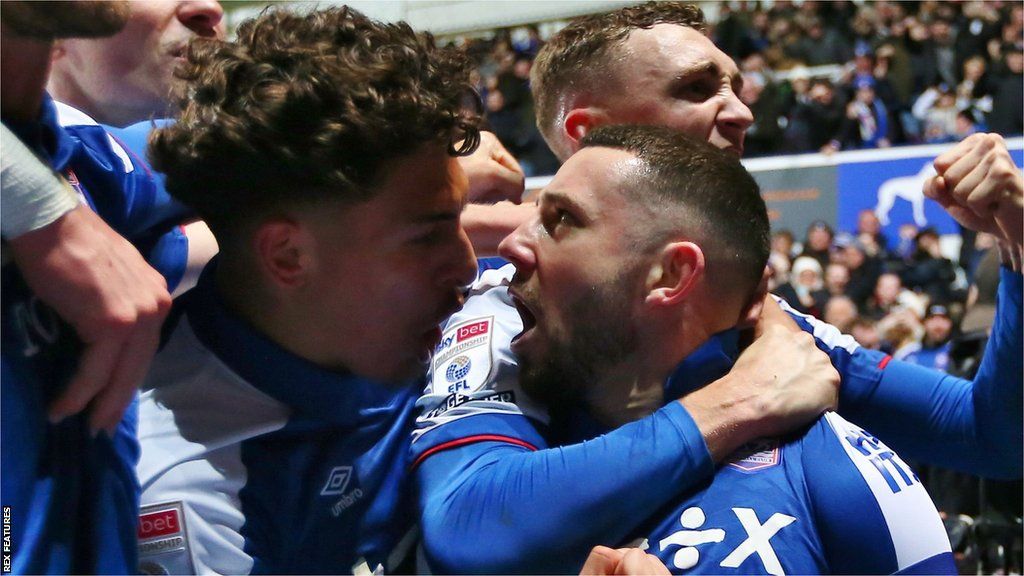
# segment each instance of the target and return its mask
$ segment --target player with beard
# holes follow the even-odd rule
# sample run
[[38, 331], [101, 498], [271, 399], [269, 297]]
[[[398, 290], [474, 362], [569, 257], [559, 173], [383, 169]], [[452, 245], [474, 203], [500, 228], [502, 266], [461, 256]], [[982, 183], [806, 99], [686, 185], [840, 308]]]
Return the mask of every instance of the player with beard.
[[[524, 330], [510, 344], [521, 363], [522, 389], [548, 399], [550, 411], [579, 433], [575, 412], [585, 412], [599, 428], [611, 428], [661, 406], [664, 383], [685, 358], [716, 334], [733, 329], [752, 297], [756, 297], [769, 246], [768, 216], [756, 184], [734, 156], [665, 128], [618, 126], [593, 130], [539, 197], [537, 216], [502, 242], [501, 253], [518, 267], [509, 291], [524, 319]], [[647, 538], [647, 547], [677, 573], [957, 573], [940, 518], [919, 480], [895, 454], [873, 436], [830, 412], [808, 427], [779, 438], [764, 438], [728, 458], [710, 481], [685, 494], [630, 535]], [[734, 333], [723, 337], [729, 355], [736, 354]], [[821, 335], [824, 341], [849, 346], [834, 335]], [[611, 314], [580, 314], [597, 306]]]
[[[542, 406], [518, 389], [518, 364], [507, 343], [523, 328], [506, 291], [515, 268], [484, 272], [470, 291], [466, 307], [449, 322], [431, 370], [431, 383], [420, 403], [424, 410], [414, 442], [426, 556], [439, 570], [518, 571], [520, 558], [554, 558], [559, 552], [553, 542], [582, 555], [598, 535], [612, 542], [675, 495], [707, 475], [735, 446], [762, 434], [773, 411], [754, 412], [767, 420], [743, 422], [743, 401], [757, 396], [730, 395], [724, 381], [702, 388], [673, 404], [596, 442], [548, 450], [551, 420]], [[599, 125], [628, 121], [664, 125], [699, 136], [739, 154], [750, 115], [736, 97], [738, 72], [733, 62], [700, 33], [704, 18], [695, 7], [672, 2], [643, 5], [576, 20], [552, 38], [539, 55], [533, 81], [538, 103], [538, 124], [551, 146], [564, 159], [578, 148], [581, 137]], [[843, 376], [843, 409], [854, 421], [869, 423], [874, 431], [913, 456], [998, 477], [1020, 476], [1020, 443], [1005, 443], [1000, 438], [1020, 436], [1019, 408], [1022, 388], [1019, 379], [937, 380], [910, 388], [903, 385], [903, 365], [854, 345], [834, 346], [819, 340]], [[929, 191], [961, 219], [970, 208], [993, 204], [1009, 224], [1020, 211], [1020, 176], [998, 138], [980, 136], [937, 158], [939, 177]], [[719, 376], [732, 360], [716, 340], [695, 353], [667, 384], [703, 384]], [[757, 378], [788, 366], [779, 354], [793, 352], [795, 341], [772, 353], [765, 365], [738, 363], [731, 376], [734, 390], [758, 390]], [[661, 449], [622, 461], [599, 451], [621, 442], [628, 447], [657, 443]], [[483, 555], [457, 536], [468, 529], [504, 546]], [[793, 314], [802, 329], [817, 334], [834, 332], [830, 326]], [[591, 483], [571, 498], [560, 497], [565, 483], [584, 476]], [[552, 532], [580, 517], [587, 517], [586, 530]], [[607, 503], [630, 495], [630, 507], [608, 512]], [[569, 566], [539, 564], [529, 569], [564, 572]], [[744, 388], [738, 369], [755, 367]], [[809, 405], [821, 398], [803, 393]], [[1011, 356], [998, 361], [1020, 363]], [[748, 317], [759, 309], [753, 302]], [[782, 395], [771, 397], [786, 405]]]

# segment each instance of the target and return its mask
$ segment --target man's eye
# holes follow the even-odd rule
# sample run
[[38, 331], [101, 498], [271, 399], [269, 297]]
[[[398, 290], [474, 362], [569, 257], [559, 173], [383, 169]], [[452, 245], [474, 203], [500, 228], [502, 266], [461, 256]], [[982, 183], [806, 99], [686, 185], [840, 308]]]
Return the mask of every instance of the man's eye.
[[699, 80], [682, 85], [679, 90], [678, 96], [682, 98], [696, 100], [703, 100], [709, 98], [714, 95], [718, 88], [717, 84], [713, 82], [705, 80]]

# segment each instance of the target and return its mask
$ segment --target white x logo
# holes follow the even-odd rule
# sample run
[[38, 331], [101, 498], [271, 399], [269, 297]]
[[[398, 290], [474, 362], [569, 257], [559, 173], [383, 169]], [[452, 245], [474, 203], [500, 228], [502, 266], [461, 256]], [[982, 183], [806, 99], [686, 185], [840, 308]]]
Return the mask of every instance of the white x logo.
[[777, 576], [783, 576], [784, 572], [775, 553], [769, 541], [780, 529], [796, 521], [795, 517], [775, 512], [762, 526], [752, 508], [732, 508], [749, 537], [722, 561], [720, 566], [730, 568], [736, 568], [752, 554], [757, 553], [768, 573]]

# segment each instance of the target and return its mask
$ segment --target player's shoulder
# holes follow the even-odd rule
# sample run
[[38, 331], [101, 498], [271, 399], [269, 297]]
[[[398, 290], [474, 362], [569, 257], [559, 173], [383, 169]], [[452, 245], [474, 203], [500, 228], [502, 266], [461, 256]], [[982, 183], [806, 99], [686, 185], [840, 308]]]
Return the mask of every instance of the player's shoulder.
[[81, 142], [99, 162], [94, 162], [96, 170], [105, 166], [109, 170], [127, 174], [134, 172], [136, 167], [127, 149], [113, 137], [107, 129], [86, 113], [62, 102], [54, 101], [57, 123], [71, 136]]
[[788, 304], [785, 299], [772, 295], [782, 309], [790, 315], [800, 328], [810, 333], [818, 340], [830, 348], [840, 348], [851, 354], [859, 350], [860, 346], [852, 336], [845, 334], [836, 327], [813, 316], [798, 311]]
[[139, 440], [142, 446], [142, 455], [138, 468], [140, 480], [144, 485], [146, 480], [168, 467], [167, 456], [171, 454], [178, 463], [203, 458], [208, 453], [284, 427], [290, 415], [290, 409], [248, 383], [201, 344], [187, 319], [183, 318], [178, 323], [167, 342], [155, 357], [141, 390], [139, 404]]

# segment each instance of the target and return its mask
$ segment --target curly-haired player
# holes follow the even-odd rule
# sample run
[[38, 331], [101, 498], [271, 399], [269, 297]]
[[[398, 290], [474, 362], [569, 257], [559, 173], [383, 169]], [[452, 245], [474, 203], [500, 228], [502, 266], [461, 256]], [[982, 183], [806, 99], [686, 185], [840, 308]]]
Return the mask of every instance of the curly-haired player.
[[459, 218], [468, 185], [455, 157], [470, 152], [478, 138], [476, 115], [461, 108], [469, 85], [461, 58], [403, 24], [382, 24], [344, 7], [300, 14], [274, 9], [240, 26], [237, 41], [194, 41], [181, 74], [189, 85], [179, 121], [151, 136], [150, 159], [167, 177], [167, 189], [209, 223], [222, 251], [205, 269], [196, 288], [181, 299], [173, 330], [143, 387], [140, 415], [142, 505], [139, 549], [143, 570], [233, 573], [330, 573], [395, 568], [404, 557], [414, 519], [405, 487], [406, 457], [419, 376], [440, 337], [439, 322], [461, 306], [460, 287], [472, 280], [477, 266]]

